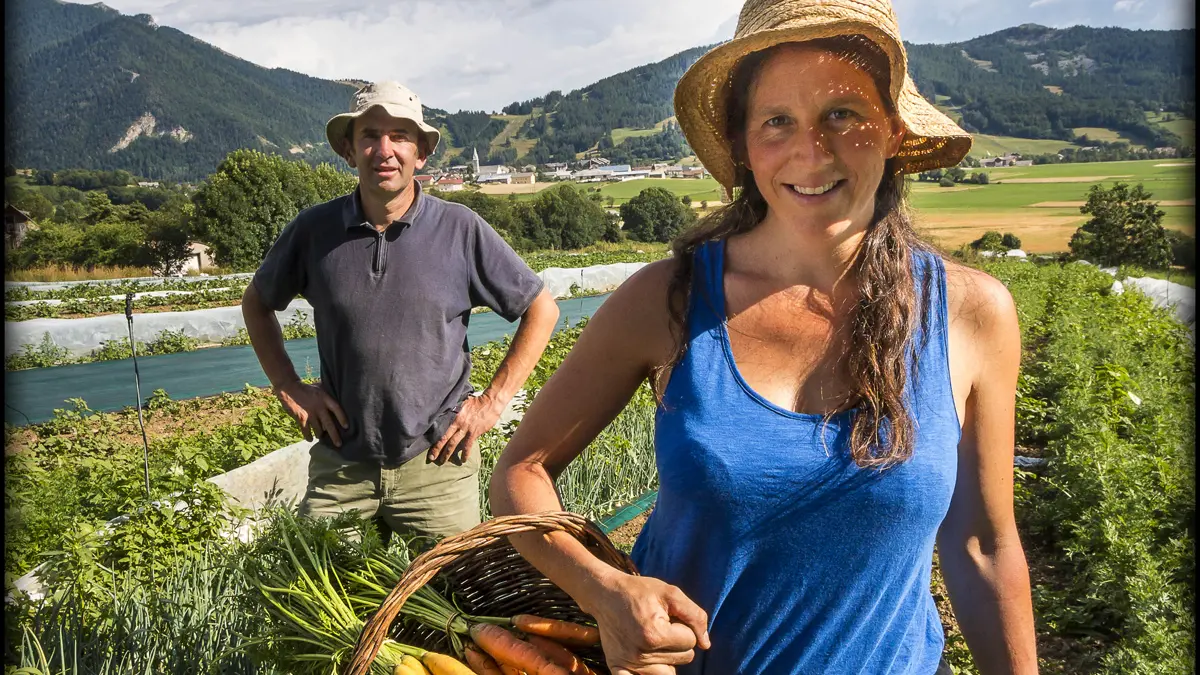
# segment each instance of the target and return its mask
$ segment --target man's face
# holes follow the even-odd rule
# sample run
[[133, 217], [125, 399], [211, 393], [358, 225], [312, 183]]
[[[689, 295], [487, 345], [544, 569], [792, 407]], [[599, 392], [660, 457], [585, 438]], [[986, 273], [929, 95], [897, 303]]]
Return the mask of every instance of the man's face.
[[358, 171], [360, 186], [375, 193], [392, 194], [401, 192], [411, 184], [415, 172], [424, 167], [426, 159], [420, 128], [412, 120], [393, 117], [387, 114], [383, 108], [375, 106], [353, 121], [353, 138], [345, 143], [344, 154], [352, 167]]

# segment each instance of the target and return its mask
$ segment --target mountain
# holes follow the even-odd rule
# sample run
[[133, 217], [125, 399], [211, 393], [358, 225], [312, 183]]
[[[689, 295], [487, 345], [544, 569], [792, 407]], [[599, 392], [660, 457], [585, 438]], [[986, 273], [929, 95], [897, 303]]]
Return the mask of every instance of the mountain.
[[[49, 0], [6, 1], [6, 164], [43, 169], [121, 169], [152, 179], [197, 180], [212, 172], [228, 151], [245, 146], [311, 161], [340, 161], [324, 141], [323, 127], [329, 117], [344, 110], [361, 79], [322, 80], [284, 69], [260, 67], [171, 28], [157, 26], [149, 15], [126, 16], [101, 4], [81, 5]], [[1162, 109], [1194, 119], [1194, 31], [1138, 31], [1079, 27], [1061, 30], [1028, 25], [949, 45], [909, 45], [910, 71], [921, 91], [971, 130], [996, 135], [1073, 140], [1079, 127], [1111, 129], [1147, 145], [1179, 144], [1180, 140], [1144, 114]], [[677, 158], [690, 152], [672, 117], [672, 91], [684, 71], [709, 48], [699, 47], [612, 76], [565, 94], [559, 91], [504, 107], [503, 115], [425, 107], [426, 120], [443, 130], [443, 146], [430, 161], [435, 167], [461, 162], [477, 149], [484, 164], [521, 164], [571, 160], [592, 150], [620, 164]]]
[[[960, 43], [937, 45], [906, 44], [910, 73], [921, 92], [974, 133], [1074, 141], [1076, 128], [1092, 127], [1113, 130], [1148, 146], [1179, 145], [1183, 141], [1164, 127], [1148, 122], [1146, 112], [1164, 110], [1195, 119], [1194, 30], [1154, 31], [1080, 27], [1060, 29], [1023, 25]], [[645, 146], [656, 142], [668, 148], [674, 136], [683, 137], [669, 127], [653, 135], [632, 137], [620, 144], [611, 130], [623, 128], [646, 129], [672, 115], [671, 100], [676, 81], [709, 47], [684, 51], [664, 61], [627, 71], [565, 95], [555, 91], [545, 97], [506, 106], [504, 112], [532, 116], [521, 133], [533, 140], [527, 157], [540, 161], [573, 159], [575, 154], [594, 149], [613, 159], [628, 145]]]
[[958, 115], [968, 131], [1027, 138], [1074, 140], [1076, 128], [1087, 127], [1113, 129], [1147, 145], [1177, 145], [1181, 140], [1147, 121], [1146, 111], [1172, 111], [1194, 119], [1195, 93], [1194, 30], [1154, 31], [1081, 27], [1055, 29], [1031, 24], [1015, 27], [960, 43], [944, 45], [907, 45], [911, 75], [922, 93]]
[[347, 105], [354, 88], [282, 69], [267, 69], [239, 59], [177, 30], [155, 25], [149, 15], [124, 16], [100, 4], [88, 6], [45, 0], [20, 0], [6, 3], [6, 12], [17, 20], [7, 23], [6, 67], [13, 76], [5, 78], [5, 115], [12, 123], [8, 130], [7, 161], [19, 165], [54, 169], [72, 167], [128, 170], [145, 177], [173, 179], [198, 178], [212, 171], [227, 152], [240, 146], [287, 152], [292, 148], [322, 147], [324, 121]]

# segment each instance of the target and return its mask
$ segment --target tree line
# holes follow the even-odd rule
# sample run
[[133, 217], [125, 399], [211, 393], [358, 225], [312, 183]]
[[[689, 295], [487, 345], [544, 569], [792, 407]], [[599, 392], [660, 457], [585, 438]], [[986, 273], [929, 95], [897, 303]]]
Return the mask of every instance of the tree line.
[[[316, 165], [244, 148], [230, 153], [207, 180], [191, 193], [174, 185], [155, 191], [163, 197], [154, 209], [139, 201], [114, 203], [107, 191], [126, 187], [115, 185], [80, 193], [82, 200], [68, 199], [56, 204], [40, 193], [45, 189], [79, 190], [57, 184], [58, 174], [36, 177], [51, 184], [41, 188], [22, 188], [16, 175], [6, 177], [6, 198], [32, 216], [37, 226], [29, 230], [20, 246], [6, 258], [6, 270], [51, 266], [93, 269], [98, 266], [150, 267], [160, 274], [177, 274], [191, 254], [190, 242], [197, 241], [207, 245], [216, 265], [232, 271], [254, 271], [284, 227], [304, 209], [354, 191], [357, 178], [328, 164]], [[487, 196], [474, 190], [430, 194], [471, 207], [519, 251], [583, 248], [601, 241], [617, 242], [626, 239], [666, 242], [695, 219], [694, 211], [663, 188], [649, 188], [622, 206], [619, 215], [606, 207], [599, 192], [565, 183], [541, 191], [531, 200]], [[97, 185], [125, 178], [65, 171], [61, 180]]]

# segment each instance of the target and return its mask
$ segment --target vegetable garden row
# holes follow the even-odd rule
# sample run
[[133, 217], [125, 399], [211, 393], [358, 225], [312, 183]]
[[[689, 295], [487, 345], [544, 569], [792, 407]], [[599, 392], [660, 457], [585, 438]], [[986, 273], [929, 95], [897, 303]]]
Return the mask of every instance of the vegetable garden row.
[[[6, 570], [20, 574], [45, 560], [52, 594], [44, 603], [22, 602], [8, 605], [9, 661], [46, 672], [282, 673], [325, 672], [348, 657], [361, 622], [390, 588], [413, 552], [398, 538], [383, 544], [368, 525], [348, 519], [337, 524], [296, 521], [284, 509], [258, 522], [262, 532], [249, 544], [221, 535], [246, 514], [224, 508], [221, 491], [205, 480], [300, 439], [298, 432], [268, 391], [250, 389], [205, 400], [175, 401], [153, 394], [146, 417], [151, 434], [150, 480], [155, 499], [178, 492], [191, 508], [145, 507], [140, 440], [134, 413], [89, 415], [82, 401], [43, 425], [6, 429]], [[1136, 673], [1191, 672], [1194, 654], [1194, 357], [1187, 329], [1139, 293], [1111, 294], [1112, 277], [1088, 266], [997, 262], [983, 266], [1007, 284], [1017, 303], [1026, 351], [1019, 388], [1017, 434], [1019, 453], [1050, 460], [1033, 472], [1016, 469], [1019, 523], [1031, 568], [1043, 673]], [[646, 387], [557, 482], [566, 509], [596, 519], [656, 487], [653, 453], [654, 400]], [[560, 363], [579, 333], [579, 327], [556, 334], [527, 386], [533, 396]], [[484, 387], [506, 350], [502, 342], [473, 349], [473, 384]], [[942, 605], [950, 660], [959, 672], [976, 672], [946, 605]], [[481, 439], [483, 484], [512, 431], [511, 427], [492, 430]], [[102, 523], [125, 512], [130, 518], [108, 531]], [[275, 561], [276, 577], [265, 577], [263, 561]], [[351, 614], [326, 604], [345, 600]], [[345, 527], [360, 532], [356, 540], [343, 536]], [[290, 592], [267, 591], [289, 582]]]

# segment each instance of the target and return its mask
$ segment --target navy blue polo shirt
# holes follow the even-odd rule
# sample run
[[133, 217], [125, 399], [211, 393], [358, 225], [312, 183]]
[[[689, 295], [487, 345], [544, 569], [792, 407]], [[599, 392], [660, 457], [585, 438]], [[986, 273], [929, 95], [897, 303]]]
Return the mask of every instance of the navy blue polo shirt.
[[493, 228], [468, 207], [424, 194], [416, 183], [417, 194], [408, 212], [380, 233], [366, 220], [358, 191], [306, 209], [282, 230], [252, 280], [262, 301], [273, 310], [281, 311], [299, 294], [313, 306], [322, 384], [339, 403], [348, 417], [349, 430], [341, 432], [341, 454], [349, 459], [393, 467], [417, 456], [437, 442], [452, 422], [460, 404], [471, 394], [469, 352], [466, 335], [471, 309], [484, 305], [512, 323], [524, 314], [544, 284]]

